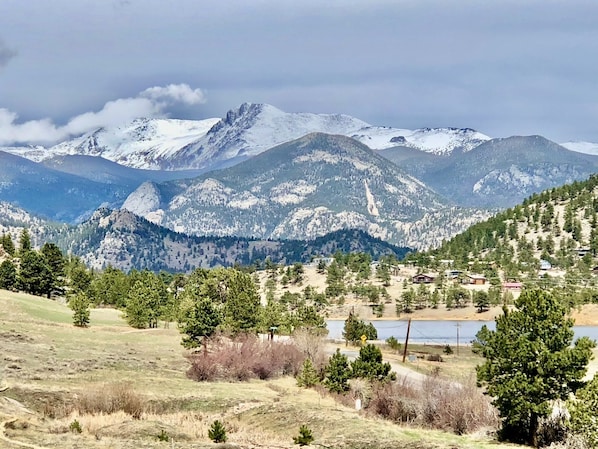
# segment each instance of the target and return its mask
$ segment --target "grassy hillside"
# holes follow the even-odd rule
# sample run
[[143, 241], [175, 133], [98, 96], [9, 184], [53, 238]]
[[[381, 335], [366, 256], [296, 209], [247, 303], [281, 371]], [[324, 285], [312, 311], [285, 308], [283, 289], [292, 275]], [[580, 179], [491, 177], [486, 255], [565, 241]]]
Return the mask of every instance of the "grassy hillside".
[[[110, 309], [92, 310], [90, 328], [80, 329], [70, 325], [71, 310], [57, 302], [21, 294], [0, 291], [0, 352], [3, 356], [2, 384], [9, 388], [0, 394], [0, 435], [36, 447], [69, 448], [75, 447], [98, 448], [171, 447], [171, 443], [158, 441], [159, 434], [174, 438], [173, 448], [215, 447], [207, 437], [207, 431], [214, 419], [222, 419], [229, 428], [229, 447], [293, 447], [292, 437], [297, 435], [300, 425], [307, 424], [313, 431], [317, 444], [327, 447], [378, 447], [447, 448], [502, 447], [487, 439], [408, 427], [369, 417], [313, 390], [298, 389], [293, 378], [241, 383], [196, 383], [184, 377], [187, 366], [177, 329], [164, 328], [137, 331], [127, 327], [117, 311]], [[73, 411], [73, 405], [84, 400], [91, 402], [116, 395], [146, 405], [138, 420], [122, 412], [98, 415]], [[75, 433], [68, 428], [76, 421], [81, 425], [82, 433]], [[2, 448], [17, 446], [4, 440]]]

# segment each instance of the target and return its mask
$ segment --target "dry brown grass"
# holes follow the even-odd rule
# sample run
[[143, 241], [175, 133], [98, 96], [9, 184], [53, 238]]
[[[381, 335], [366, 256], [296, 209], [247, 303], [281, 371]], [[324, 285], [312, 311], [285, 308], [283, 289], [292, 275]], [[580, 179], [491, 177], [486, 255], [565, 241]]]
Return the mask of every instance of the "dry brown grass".
[[87, 390], [78, 395], [75, 405], [75, 407], [79, 414], [112, 414], [121, 411], [135, 419], [140, 419], [142, 415], [147, 409], [147, 400], [135, 391], [133, 389], [129, 383], [123, 382], [105, 384], [96, 386], [92, 389]]
[[[71, 310], [55, 302], [19, 294], [0, 292], [3, 306], [0, 310], [0, 352], [2, 365], [15, 364], [19, 369], [4, 369], [4, 380], [9, 389], [0, 396], [14, 401], [0, 400], [0, 422], [14, 416], [27, 426], [10, 430], [10, 436], [16, 440], [48, 448], [64, 449], [78, 447], [94, 449], [168, 448], [168, 443], [158, 441], [156, 435], [163, 431], [174, 438], [178, 449], [215, 447], [207, 437], [207, 428], [216, 419], [221, 419], [230, 429], [229, 442], [240, 447], [293, 447], [292, 440], [301, 424], [307, 424], [314, 432], [316, 443], [332, 447], [367, 447], [373, 449], [391, 447], [423, 447], [500, 448], [486, 439], [459, 437], [443, 432], [399, 426], [354, 410], [350, 396], [346, 406], [326, 395], [296, 387], [294, 378], [289, 376], [268, 381], [252, 380], [241, 383], [214, 382], [198, 383], [185, 377], [188, 366], [177, 329], [157, 329], [141, 332], [130, 330], [115, 311], [93, 312], [89, 329], [74, 328], [70, 322]], [[137, 420], [122, 410], [109, 413], [83, 405], [103, 402], [95, 394], [116, 385], [125, 385], [132, 396], [140, 396], [144, 409]], [[75, 419], [82, 425], [82, 434], [72, 433], [68, 427]], [[108, 405], [100, 409], [125, 408]]]

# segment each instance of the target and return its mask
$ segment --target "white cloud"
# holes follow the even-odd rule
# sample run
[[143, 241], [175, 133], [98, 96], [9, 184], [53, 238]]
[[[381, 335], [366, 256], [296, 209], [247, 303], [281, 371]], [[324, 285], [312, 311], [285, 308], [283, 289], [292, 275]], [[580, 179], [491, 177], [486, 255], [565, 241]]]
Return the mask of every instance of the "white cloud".
[[167, 107], [177, 104], [185, 104], [192, 105], [205, 103], [205, 96], [201, 89], [193, 89], [186, 84], [171, 84], [165, 87], [157, 86], [146, 89], [133, 98], [126, 98], [109, 101], [98, 111], [87, 112], [73, 117], [64, 126], [58, 126], [48, 118], [18, 123], [18, 114], [0, 107], [0, 145], [29, 144], [51, 144], [98, 128], [122, 124], [139, 117], [161, 117], [167, 115]]
[[162, 87], [157, 86], [146, 89], [139, 95], [156, 101], [168, 101], [182, 103], [192, 105], [205, 103], [206, 101], [205, 96], [202, 90], [198, 88], [193, 90], [188, 84], [169, 84], [168, 86]]

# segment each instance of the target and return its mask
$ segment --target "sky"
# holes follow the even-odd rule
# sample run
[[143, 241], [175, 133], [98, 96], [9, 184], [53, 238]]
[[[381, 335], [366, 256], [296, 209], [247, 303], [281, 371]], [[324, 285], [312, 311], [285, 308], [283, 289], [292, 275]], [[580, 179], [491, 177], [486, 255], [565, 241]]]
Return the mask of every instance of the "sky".
[[244, 102], [267, 103], [289, 112], [340, 113], [351, 115], [374, 125], [413, 129], [425, 127], [471, 127], [492, 137], [539, 134], [557, 142], [576, 140], [598, 142], [598, 2], [591, 0], [470, 0], [300, 0], [0, 0], [0, 145], [50, 144], [102, 126], [118, 124], [140, 116], [191, 119], [221, 117]]

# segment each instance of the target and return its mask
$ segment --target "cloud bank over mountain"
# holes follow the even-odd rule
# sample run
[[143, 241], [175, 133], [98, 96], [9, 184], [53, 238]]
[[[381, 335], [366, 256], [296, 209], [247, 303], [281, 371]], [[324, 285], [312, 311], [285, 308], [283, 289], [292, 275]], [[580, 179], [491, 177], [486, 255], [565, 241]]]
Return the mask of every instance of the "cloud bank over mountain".
[[[0, 145], [29, 144], [51, 144], [101, 127], [118, 125], [137, 118], [147, 118], [166, 117], [171, 106], [179, 104], [190, 105], [197, 105], [207, 102], [204, 92], [198, 88], [192, 88], [186, 84], [170, 84], [165, 86], [156, 86], [145, 89], [134, 97], [117, 99], [106, 102], [100, 110], [82, 113], [73, 117], [65, 125], [58, 125], [49, 118], [31, 120], [20, 122], [17, 113], [4, 108], [0, 108]], [[2, 60], [3, 49], [0, 41], [0, 64]]]

